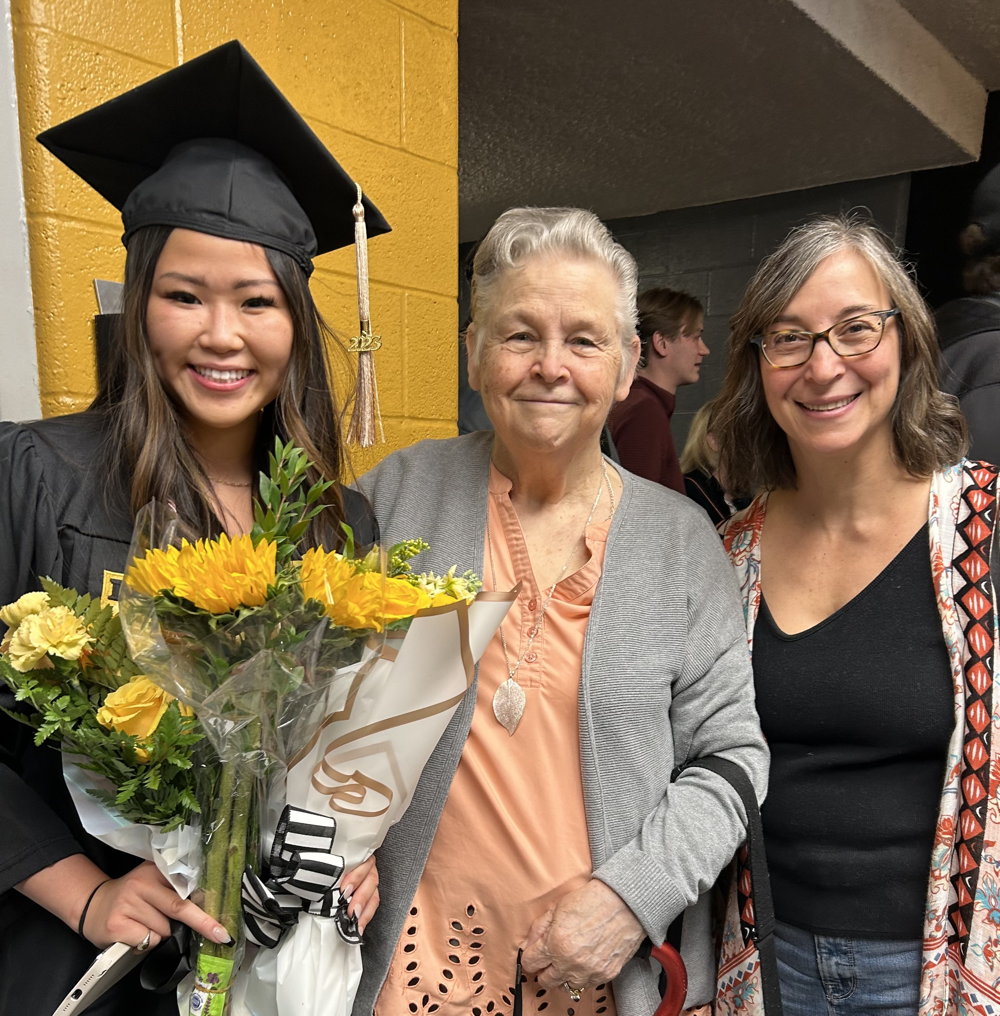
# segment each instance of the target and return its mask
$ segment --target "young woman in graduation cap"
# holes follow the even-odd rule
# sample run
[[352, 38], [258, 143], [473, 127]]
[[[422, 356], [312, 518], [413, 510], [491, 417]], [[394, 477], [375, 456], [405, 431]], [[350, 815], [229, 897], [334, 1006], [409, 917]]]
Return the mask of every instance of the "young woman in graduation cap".
[[[123, 312], [108, 374], [88, 411], [26, 425], [0, 423], [0, 603], [9, 603], [47, 577], [94, 595], [109, 595], [126, 562], [134, 511], [153, 498], [170, 503], [199, 531], [236, 534], [250, 530], [255, 479], [277, 434], [306, 449], [319, 478], [340, 478], [343, 464], [338, 416], [330, 387], [325, 340], [330, 336], [308, 291], [313, 256], [353, 242], [356, 186], [241, 45], [233, 41], [42, 134], [38, 140], [122, 211], [127, 252]], [[171, 917], [212, 939], [227, 940], [228, 934], [191, 902], [180, 900], [153, 866], [107, 849], [81, 830], [61, 776], [57, 752], [32, 747], [27, 729], [3, 716], [0, 742], [0, 1012], [51, 1013], [100, 948], [117, 941], [147, 948], [169, 935]], [[311, 535], [314, 542], [337, 547], [346, 520], [361, 544], [376, 538], [371, 515], [360, 495], [335, 485]], [[177, 1012], [172, 995], [150, 995], [130, 976], [88, 1013]], [[356, 889], [352, 908], [363, 927], [377, 906], [377, 876], [369, 862], [344, 877]], [[385, 233], [388, 225], [373, 204], [364, 203], [368, 232]]]

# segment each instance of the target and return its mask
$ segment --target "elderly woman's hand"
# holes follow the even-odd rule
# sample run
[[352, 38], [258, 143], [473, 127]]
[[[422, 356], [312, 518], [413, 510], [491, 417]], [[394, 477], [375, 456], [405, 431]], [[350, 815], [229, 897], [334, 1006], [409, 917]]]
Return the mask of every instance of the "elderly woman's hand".
[[525, 944], [521, 963], [525, 970], [536, 973], [539, 984], [545, 987], [556, 987], [566, 984], [579, 988], [610, 982], [634, 954], [645, 937], [645, 932], [636, 917], [617, 894], [603, 882], [593, 878], [583, 886], [565, 895], [531, 924]]

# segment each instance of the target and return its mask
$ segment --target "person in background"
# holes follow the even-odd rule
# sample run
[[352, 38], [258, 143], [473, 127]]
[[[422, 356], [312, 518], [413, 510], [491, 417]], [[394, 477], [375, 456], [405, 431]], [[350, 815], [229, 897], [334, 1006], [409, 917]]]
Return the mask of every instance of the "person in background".
[[[419, 444], [392, 454], [359, 481], [389, 543], [415, 531], [426, 535], [430, 568], [474, 569], [490, 592], [517, 589], [517, 598], [480, 661], [477, 678], [425, 769], [408, 810], [377, 853], [383, 903], [368, 930], [355, 1016], [402, 1016], [423, 1011], [445, 1016], [511, 1016], [521, 993], [524, 1016], [650, 1016], [659, 1001], [657, 977], [642, 942], [662, 942], [672, 921], [686, 909], [682, 946], [689, 973], [688, 1006], [709, 1004], [716, 993], [708, 891], [746, 834], [743, 807], [728, 781], [702, 769], [685, 769], [672, 784], [670, 775], [687, 761], [721, 753], [745, 770], [760, 796], [767, 755], [754, 712], [746, 641], [731, 569], [703, 512], [685, 498], [617, 467], [600, 453], [600, 433], [614, 398], [624, 396], [639, 351], [635, 330], [636, 263], [592, 213], [574, 208], [519, 208], [503, 213], [476, 252], [469, 343], [470, 381], [482, 394], [494, 430]], [[520, 947], [527, 981], [516, 973]]]
[[680, 461], [687, 496], [703, 507], [714, 525], [718, 525], [730, 517], [735, 511], [744, 507], [750, 502], [746, 499], [734, 500], [730, 498], [719, 471], [718, 460], [718, 444], [711, 430], [711, 419], [714, 402], [708, 401], [698, 410], [692, 419], [684, 449]]
[[732, 490], [762, 494], [721, 529], [743, 593], [758, 708], [773, 760], [763, 820], [777, 922], [777, 953], [785, 1015], [943, 1016], [1000, 1010], [996, 958], [1000, 951], [1000, 809], [996, 808], [1000, 745], [993, 720], [997, 699], [997, 469], [963, 460], [967, 429], [954, 399], [938, 390], [938, 347], [931, 315], [887, 238], [862, 219], [823, 216], [798, 227], [759, 265], [733, 318], [726, 374], [712, 419], [723, 469]]
[[[313, 256], [353, 242], [355, 184], [239, 43], [233, 41], [45, 133], [40, 140], [122, 211], [126, 249], [123, 314], [108, 374], [88, 411], [29, 424], [0, 423], [0, 605], [38, 588], [41, 575], [97, 597], [108, 596], [125, 567], [135, 511], [154, 498], [172, 505], [195, 533], [248, 533], [257, 479], [277, 436], [303, 447], [315, 465], [312, 480], [339, 480], [345, 463], [325, 348], [331, 336], [309, 293]], [[100, 949], [118, 941], [144, 951], [168, 936], [172, 919], [217, 942], [230, 936], [191, 901], [181, 900], [153, 864], [111, 849], [84, 832], [63, 780], [58, 751], [34, 747], [30, 729], [2, 714], [0, 737], [0, 1015], [52, 1013]], [[368, 504], [355, 492], [334, 483], [308, 537], [313, 543], [340, 546], [342, 521], [352, 524], [358, 544], [372, 543], [376, 533]], [[95, 1016], [177, 1014], [176, 996], [144, 991], [135, 970], [87, 1010]], [[363, 927], [378, 904], [377, 875], [368, 861], [343, 877], [355, 890], [351, 908]], [[365, 216], [373, 233], [389, 227], [370, 203]], [[0, 705], [16, 712], [12, 694], [4, 687]]]
[[616, 405], [609, 416], [608, 427], [622, 465], [634, 473], [683, 493], [685, 487], [670, 426], [675, 407], [677, 387], [699, 381], [701, 361], [710, 353], [703, 340], [704, 315], [702, 304], [694, 296], [664, 287], [645, 290], [638, 298], [639, 323], [638, 330], [641, 346], [639, 365], [626, 398]]
[[957, 396], [971, 432], [970, 458], [1000, 463], [1000, 165], [986, 175], [974, 191], [971, 203], [969, 224], [961, 234], [960, 245], [966, 259], [963, 274], [963, 283], [967, 296], [943, 304], [935, 313], [942, 358], [942, 390]]

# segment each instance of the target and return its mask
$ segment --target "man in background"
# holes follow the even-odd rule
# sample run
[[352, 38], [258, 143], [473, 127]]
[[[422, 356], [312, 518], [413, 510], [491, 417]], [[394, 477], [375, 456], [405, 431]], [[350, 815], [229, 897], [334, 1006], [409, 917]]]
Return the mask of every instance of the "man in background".
[[608, 426], [622, 465], [632, 472], [683, 493], [685, 487], [670, 427], [677, 387], [699, 381], [701, 361], [710, 353], [703, 340], [704, 312], [700, 301], [688, 294], [664, 287], [644, 291], [638, 298], [641, 355], [635, 379], [627, 398], [613, 409], [609, 417]]
[[969, 427], [971, 440], [969, 458], [1000, 463], [1000, 165], [987, 174], [973, 192], [968, 225], [960, 236], [960, 245], [966, 257], [962, 281], [967, 296], [944, 304], [935, 313], [942, 353], [941, 386], [943, 390], [958, 397]]

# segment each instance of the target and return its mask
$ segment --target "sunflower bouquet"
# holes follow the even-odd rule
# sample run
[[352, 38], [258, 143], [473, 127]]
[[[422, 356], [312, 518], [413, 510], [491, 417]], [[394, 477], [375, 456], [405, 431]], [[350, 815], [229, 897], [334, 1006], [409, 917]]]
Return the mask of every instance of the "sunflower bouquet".
[[[449, 614], [464, 619], [452, 625], [467, 642], [466, 617], [480, 584], [472, 573], [418, 574], [409, 562], [427, 546], [420, 539], [359, 554], [348, 529], [343, 550], [298, 549], [311, 520], [322, 508], [325, 485], [305, 482], [310, 463], [299, 449], [278, 444], [261, 484], [253, 531], [246, 536], [193, 539], [173, 514], [154, 504], [140, 513], [121, 596], [121, 620], [135, 666], [195, 713], [218, 762], [203, 768], [197, 794], [203, 818], [204, 844], [199, 903], [235, 937], [230, 945], [200, 941], [187, 1011], [198, 1016], [235, 1012], [324, 1012], [330, 998], [309, 989], [306, 1008], [282, 1002], [258, 971], [270, 962], [253, 948], [245, 955], [245, 940], [275, 952], [305, 916], [320, 918], [324, 931], [355, 951], [360, 940], [337, 884], [343, 871], [363, 861], [382, 840], [379, 834], [349, 844], [338, 828], [338, 809], [363, 810], [366, 797], [390, 795], [397, 819], [409, 795], [363, 773], [357, 743], [374, 730], [404, 725], [389, 707], [405, 679], [418, 681], [411, 691], [437, 722], [425, 725], [419, 753], [407, 756], [400, 782], [410, 791], [450, 715], [471, 681], [470, 649], [457, 643], [445, 652], [453, 661], [443, 672], [460, 677], [446, 704], [435, 700], [434, 679], [423, 684], [423, 669], [395, 670], [395, 653], [424, 615]], [[335, 729], [353, 761], [345, 779], [316, 803], [300, 788], [311, 751]], [[340, 770], [325, 768], [324, 775], [304, 781], [321, 785]], [[440, 666], [439, 651], [424, 666]], [[393, 735], [382, 734], [379, 745], [391, 744]], [[235, 978], [242, 961], [249, 975]], [[326, 957], [327, 941], [314, 946]]]
[[86, 829], [112, 845], [155, 861], [181, 895], [191, 895], [234, 936], [231, 945], [198, 942], [195, 969], [179, 988], [179, 1010], [198, 1016], [225, 1014], [346, 1016], [360, 978], [359, 935], [338, 887], [341, 875], [370, 856], [405, 809], [437, 740], [472, 682], [473, 667], [509, 606], [511, 595], [480, 594], [476, 575], [416, 573], [410, 563], [427, 545], [420, 539], [359, 552], [348, 529], [342, 551], [300, 547], [311, 521], [321, 509], [326, 485], [306, 483], [310, 463], [301, 450], [278, 443], [261, 481], [253, 531], [245, 536], [200, 539], [186, 530], [174, 512], [152, 503], [139, 513], [118, 607], [49, 582], [1, 609], [0, 678], [15, 691], [15, 716], [35, 729], [35, 741], [62, 748], [67, 782]]

